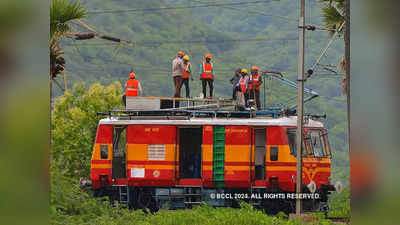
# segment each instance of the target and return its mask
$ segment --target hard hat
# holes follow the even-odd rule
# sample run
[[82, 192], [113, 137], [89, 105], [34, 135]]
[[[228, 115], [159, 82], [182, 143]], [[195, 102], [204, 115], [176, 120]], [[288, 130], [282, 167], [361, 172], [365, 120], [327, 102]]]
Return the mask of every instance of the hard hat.
[[189, 60], [191, 58], [187, 55], [186, 55], [182, 58], [185, 60]]
[[252, 66], [251, 69], [253, 71], [258, 71], [258, 67], [256, 66]]
[[177, 55], [185, 56], [183, 55], [185, 55], [183, 51], [178, 51]]
[[208, 52], [205, 56], [206, 59], [209, 58], [211, 59], [212, 57], [213, 56], [209, 53]]
[[241, 71], [241, 73], [248, 73], [248, 70], [245, 68], [244, 67]]
[[136, 75], [134, 72], [131, 72], [129, 76], [131, 78], [129, 79], [134, 79]]

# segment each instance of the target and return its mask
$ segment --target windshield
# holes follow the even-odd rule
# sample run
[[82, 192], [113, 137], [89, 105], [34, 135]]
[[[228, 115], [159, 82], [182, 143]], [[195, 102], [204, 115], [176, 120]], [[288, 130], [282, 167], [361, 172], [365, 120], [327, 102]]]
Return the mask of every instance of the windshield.
[[321, 130], [309, 130], [308, 133], [308, 143], [310, 147], [310, 152], [313, 157], [326, 157], [331, 154], [328, 153], [327, 155], [327, 143], [325, 140], [324, 136], [326, 136], [326, 133], [322, 133], [324, 132]]
[[[296, 158], [297, 154], [296, 135], [296, 128], [288, 128], [287, 131], [287, 135], [290, 149], [290, 153], [294, 156], [295, 156]], [[307, 155], [306, 149], [303, 140], [303, 156], [306, 157]]]

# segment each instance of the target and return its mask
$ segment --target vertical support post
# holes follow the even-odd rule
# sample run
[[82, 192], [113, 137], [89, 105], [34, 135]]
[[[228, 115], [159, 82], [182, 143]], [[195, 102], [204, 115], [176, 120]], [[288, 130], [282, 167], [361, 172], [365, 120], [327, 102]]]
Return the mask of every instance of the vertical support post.
[[[304, 93], [304, 48], [305, 40], [304, 42], [305, 34], [305, 0], [301, 0], [299, 24], [300, 31], [299, 32], [299, 40], [298, 47], [299, 45], [298, 66], [298, 98], [297, 121], [297, 129], [296, 136], [297, 154], [296, 167], [297, 171], [296, 188], [296, 193], [299, 194], [302, 192], [302, 155], [303, 123], [303, 107], [304, 101], [303, 103]], [[300, 217], [302, 210], [302, 205], [301, 199], [297, 198], [296, 201], [296, 216]]]
[[62, 73], [63, 77], [64, 87], [64, 92], [67, 91], [67, 83], [66, 74], [64, 70]]
[[[344, 36], [345, 42], [345, 73], [347, 84], [346, 82], [347, 94], [346, 92], [347, 100], [347, 111], [348, 131], [348, 135], [350, 135], [350, 53], [350, 4], [350, 0], [346, 0], [345, 9], [345, 27], [344, 32], [345, 32]], [[350, 148], [350, 142], [351, 142], [349, 137], [349, 150]]]
[[266, 82], [264, 78], [263, 82], [264, 80], [263, 85], [263, 108], [265, 111], [266, 107], [266, 98], [265, 100], [266, 96], [265, 88]]
[[49, 109], [50, 115], [49, 114], [50, 122], [49, 126], [50, 130], [49, 147], [49, 153], [52, 154], [53, 145], [52, 138], [52, 127], [53, 129], [52, 123], [52, 119], [53, 101], [53, 84], [52, 76], [51, 72], [49, 77], [49, 81], [50, 101], [50, 111]]

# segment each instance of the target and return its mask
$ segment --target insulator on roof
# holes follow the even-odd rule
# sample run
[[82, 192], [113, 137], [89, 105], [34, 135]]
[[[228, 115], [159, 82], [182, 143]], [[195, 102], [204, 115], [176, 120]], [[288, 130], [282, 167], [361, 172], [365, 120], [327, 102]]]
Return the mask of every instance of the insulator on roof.
[[58, 64], [64, 65], [66, 62], [64, 58], [65, 57], [60, 56], [58, 57], [57, 57], [55, 61], [57, 65]]
[[100, 37], [100, 38], [116, 42], [121, 42], [121, 39], [109, 36], [103, 35], [101, 36]]
[[95, 33], [86, 33], [84, 34], [76, 34], [75, 40], [84, 40], [93, 39], [95, 37]]

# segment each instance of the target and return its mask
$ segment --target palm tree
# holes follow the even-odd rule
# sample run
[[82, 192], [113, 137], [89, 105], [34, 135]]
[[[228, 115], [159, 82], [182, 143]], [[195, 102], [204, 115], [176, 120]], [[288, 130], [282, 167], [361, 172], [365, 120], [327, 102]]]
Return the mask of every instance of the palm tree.
[[[65, 0], [52, 0], [50, 7], [50, 92], [52, 92], [52, 82], [55, 81], [58, 86], [63, 89], [54, 79], [57, 75], [63, 73], [65, 61], [63, 57], [63, 52], [60, 39], [66, 36], [66, 35], [70, 30], [70, 23], [74, 20], [81, 19], [87, 16], [87, 12], [81, 5], [78, 1], [73, 2]], [[64, 91], [66, 87], [65, 80], [65, 74], [64, 77]]]
[[319, 2], [325, 3], [325, 7], [321, 8], [324, 22], [326, 27], [330, 32], [332, 34], [338, 29], [345, 20], [344, 12], [345, 6], [344, 4], [345, 0], [319, 0]]
[[[321, 9], [324, 23], [330, 34], [333, 35], [340, 27], [345, 21], [345, 1], [347, 0], [319, 0], [319, 2], [325, 3], [325, 6]], [[340, 60], [339, 65], [340, 69], [345, 72], [345, 74], [342, 81], [342, 85], [343, 93], [347, 95], [347, 84], [348, 78], [347, 80], [348, 73], [345, 68], [345, 57], [344, 57]], [[342, 34], [347, 31], [343, 28], [340, 32], [340, 34]]]
[[[347, 117], [350, 121], [350, 87], [349, 83], [350, 73], [349, 69], [350, 67], [350, 9], [350, 0], [320, 0], [318, 1], [323, 2], [326, 4], [324, 8], [322, 8], [323, 20], [326, 27], [331, 29], [330, 33], [333, 34], [333, 31], [339, 28], [340, 25], [346, 21], [346, 27], [345, 25], [341, 32], [342, 34], [344, 31], [345, 52], [345, 56], [343, 56], [339, 63], [339, 67], [345, 74], [342, 80], [342, 89], [343, 93], [347, 95]], [[350, 124], [348, 121], [348, 133], [350, 133]]]

